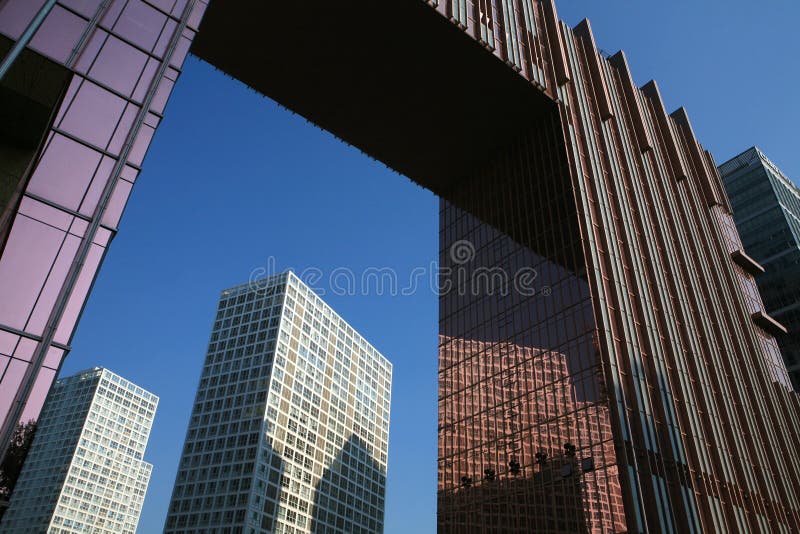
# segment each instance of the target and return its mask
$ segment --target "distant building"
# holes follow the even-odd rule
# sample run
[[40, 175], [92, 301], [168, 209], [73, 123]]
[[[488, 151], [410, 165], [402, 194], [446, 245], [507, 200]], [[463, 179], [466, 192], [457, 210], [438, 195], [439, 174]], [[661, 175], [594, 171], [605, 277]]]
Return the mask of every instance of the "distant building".
[[762, 266], [765, 272], [756, 275], [756, 281], [767, 312], [789, 331], [785, 334], [777, 333], [776, 337], [795, 390], [800, 391], [800, 189], [773, 164], [759, 149], [754, 147], [733, 158], [719, 167], [734, 213], [734, 218], [746, 253]]
[[51, 390], [40, 418], [34, 440], [0, 529], [4, 533], [42, 532], [55, 533], [87, 532], [116, 534], [135, 533], [153, 465], [142, 461], [159, 398], [106, 369], [94, 368], [57, 381]]
[[165, 533], [213, 532], [228, 533], [379, 533], [383, 531], [392, 365], [291, 272], [222, 291], [169, 509]]

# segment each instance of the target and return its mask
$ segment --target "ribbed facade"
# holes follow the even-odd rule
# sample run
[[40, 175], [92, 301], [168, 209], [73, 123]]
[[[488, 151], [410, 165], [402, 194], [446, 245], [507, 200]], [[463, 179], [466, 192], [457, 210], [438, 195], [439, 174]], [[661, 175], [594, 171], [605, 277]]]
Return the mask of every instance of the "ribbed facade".
[[[471, 276], [491, 265], [513, 272], [522, 264], [537, 269], [537, 294], [454, 291], [440, 297], [439, 531], [446, 532], [521, 532], [794, 531], [800, 528], [798, 437], [800, 410], [771, 331], [778, 327], [765, 311], [733, 223], [730, 206], [711, 156], [698, 144], [684, 109], [666, 113], [656, 82], [635, 86], [623, 52], [608, 58], [597, 50], [588, 21], [571, 28], [558, 21], [552, 1], [524, 0], [520, 2], [445, 1], [436, 8], [555, 100], [558, 110], [541, 120], [442, 200], [440, 256], [443, 264]], [[614, 454], [607, 453], [605, 433], [586, 431], [588, 419], [609, 420]], [[589, 498], [586, 476], [595, 477], [610, 493], [605, 503]], [[572, 398], [553, 412], [538, 408], [550, 396]], [[476, 252], [466, 263], [452, 257], [465, 240]], [[614, 488], [620, 488], [625, 520], [616, 519]], [[561, 373], [541, 374], [536, 369], [564, 360]], [[587, 462], [585, 471], [571, 468], [572, 458]]]

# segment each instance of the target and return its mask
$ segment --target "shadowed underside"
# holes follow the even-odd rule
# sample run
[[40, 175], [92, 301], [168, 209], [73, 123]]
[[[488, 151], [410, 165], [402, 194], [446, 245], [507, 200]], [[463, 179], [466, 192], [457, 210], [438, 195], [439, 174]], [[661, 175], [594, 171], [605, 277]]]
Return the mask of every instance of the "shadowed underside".
[[437, 194], [443, 195], [454, 180], [459, 180], [532, 123], [537, 116], [556, 107], [552, 100], [445, 18], [440, 16], [423, 2], [405, 0], [256, 2], [240, 0], [212, 1], [193, 46], [192, 53], [290, 109]]

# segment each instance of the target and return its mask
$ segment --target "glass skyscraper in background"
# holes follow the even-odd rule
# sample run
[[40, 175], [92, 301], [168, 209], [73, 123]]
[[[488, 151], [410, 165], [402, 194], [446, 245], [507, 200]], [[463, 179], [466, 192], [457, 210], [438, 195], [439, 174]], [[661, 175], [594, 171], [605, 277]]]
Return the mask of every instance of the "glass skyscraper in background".
[[369, 534], [383, 532], [391, 392], [392, 365], [294, 274], [290, 272], [222, 291], [178, 471], [165, 528], [166, 533], [330, 533]]
[[[0, 5], [2, 120], [3, 169], [0, 274], [0, 445], [5, 445], [19, 417], [34, 418], [65, 353], [80, 312], [190, 44], [197, 56], [441, 196], [440, 264], [460, 276], [440, 298], [438, 519], [441, 532], [700, 531], [800, 531], [800, 399], [793, 391], [774, 336], [783, 331], [762, 303], [753, 275], [761, 269], [740, 244], [730, 204], [712, 156], [697, 141], [685, 109], [667, 112], [656, 82], [636, 85], [624, 53], [601, 54], [587, 20], [572, 28], [559, 20], [554, 0], [383, 0], [374, 2], [177, 0], [5, 0]], [[256, 422], [239, 419], [230, 477], [201, 466], [211, 439], [188, 436], [184, 476], [210, 477], [225, 499], [188, 495], [202, 486], [178, 479], [167, 529], [190, 529], [189, 521], [214, 521], [214, 511], [256, 530], [271, 518], [267, 500], [286, 513], [286, 530], [317, 521], [349, 522], [356, 496], [313, 507], [329, 515], [319, 519], [310, 513], [302, 479], [287, 477], [277, 500], [251, 489], [267, 475], [242, 476], [243, 468], [267, 468]], [[523, 275], [536, 284], [521, 291], [467, 290], [467, 281], [488, 275]], [[213, 411], [239, 396], [215, 384], [215, 397], [195, 409]], [[285, 451], [280, 458], [268, 450], [272, 474], [289, 461]], [[212, 431], [211, 414], [191, 424]], [[363, 448], [343, 442], [341, 451]]]
[[0, 531], [8, 534], [37, 532], [62, 533], [91, 532], [101, 534], [135, 534], [153, 465], [142, 461], [159, 398], [106, 369], [95, 368], [58, 380], [53, 387], [38, 423], [35, 437], [11, 499], [10, 506], [0, 525]]
[[786, 328], [788, 332], [777, 332], [776, 337], [795, 390], [800, 391], [800, 190], [788, 177], [757, 148], [753, 147], [719, 166], [719, 171], [722, 176], [733, 210], [735, 222], [745, 250], [763, 269], [756, 269], [756, 280], [767, 312]]

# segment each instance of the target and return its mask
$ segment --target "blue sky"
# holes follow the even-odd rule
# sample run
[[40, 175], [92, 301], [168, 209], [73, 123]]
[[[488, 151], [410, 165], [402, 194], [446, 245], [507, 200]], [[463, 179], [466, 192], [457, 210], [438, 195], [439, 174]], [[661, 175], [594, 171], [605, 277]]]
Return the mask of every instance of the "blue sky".
[[[220, 289], [245, 282], [274, 258], [277, 269], [317, 267], [327, 274], [340, 265], [358, 271], [368, 267], [392, 267], [403, 278], [436, 259], [438, 202], [432, 194], [200, 62], [190, 57], [153, 144], [114, 243], [92, 293], [63, 371], [64, 375], [95, 365], [105, 366], [162, 397], [146, 457], [155, 467], [139, 529], [140, 533], [161, 531]], [[686, 105], [701, 142], [713, 153], [719, 163], [756, 144], [797, 183], [800, 171], [797, 128], [800, 113], [796, 98], [800, 75], [794, 24], [800, 15], [800, 5], [791, 0], [726, 0], [651, 2], [628, 0], [560, 0], [560, 16], [572, 25], [589, 16], [599, 46], [610, 52], [625, 49], [638, 84], [656, 77], [669, 111]], [[411, 296], [325, 294], [324, 299], [395, 364], [386, 517], [386, 533], [435, 532], [437, 300], [433, 292], [422, 287]]]

